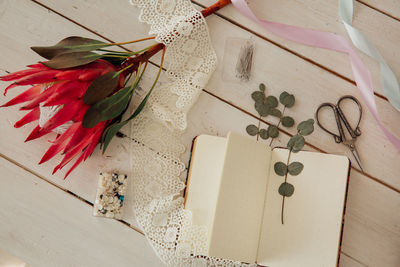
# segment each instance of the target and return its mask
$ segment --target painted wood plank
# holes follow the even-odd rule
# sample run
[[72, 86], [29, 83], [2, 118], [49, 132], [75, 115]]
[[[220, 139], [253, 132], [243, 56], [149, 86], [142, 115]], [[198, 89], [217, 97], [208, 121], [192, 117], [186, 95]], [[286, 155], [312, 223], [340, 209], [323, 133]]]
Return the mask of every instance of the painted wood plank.
[[[276, 1], [254, 0], [249, 3], [249, 5], [258, 17], [276, 22], [319, 30], [337, 33], [343, 36], [351, 42], [341, 21], [338, 15], [338, 0], [331, 0], [322, 2], [310, 0], [300, 1], [293, 0], [283, 1]], [[395, 74], [400, 75], [400, 58], [397, 47], [400, 40], [400, 21], [395, 20], [385, 15], [358, 2], [355, 2], [354, 20], [353, 25], [367, 35], [370, 39], [377, 47], [392, 68]], [[246, 18], [236, 11], [232, 6], [228, 6], [220, 11], [221, 14], [270, 40], [277, 43], [354, 81], [347, 55], [322, 49], [318, 49], [297, 44], [278, 37], [270, 33], [257, 24]], [[383, 95], [383, 91], [380, 79], [379, 65], [363, 53], [359, 52], [359, 54], [363, 60], [370, 68], [374, 83], [375, 91]], [[196, 0], [195, 2], [199, 3], [205, 6], [212, 4], [215, 0]]]
[[99, 263], [103, 266], [162, 266], [144, 236], [118, 221], [92, 216], [92, 207], [84, 202], [72, 196], [43, 180], [0, 157], [0, 171], [2, 175], [0, 182], [0, 188], [8, 190], [2, 190], [0, 197], [2, 205], [0, 212], [0, 249], [7, 251], [33, 266], [99, 266]]
[[[209, 91], [246, 110], [255, 114], [252, 102], [247, 96], [257, 87], [259, 82], [265, 82], [269, 89], [269, 93], [276, 95], [285, 90], [295, 93], [299, 103], [293, 110], [293, 115], [297, 121], [309, 117], [313, 117], [316, 109], [319, 104], [326, 101], [335, 101], [340, 95], [353, 94], [361, 100], [361, 97], [354, 85], [313, 65], [281, 49], [270, 43], [247, 32], [216, 16], [207, 18], [214, 47], [218, 56], [219, 65], [207, 87]], [[62, 3], [57, 5], [53, 2], [45, 0], [40, 1], [45, 4], [81, 23], [114, 40], [122, 40], [126, 38], [124, 32], [132, 32], [131, 40], [146, 35], [146, 27], [136, 24], [135, 31], [129, 31], [136, 22], [131, 18], [137, 16], [139, 11], [123, 1], [118, 6], [106, 1], [86, 2], [76, 1], [71, 5]], [[397, 174], [400, 170], [400, 166], [396, 163], [400, 157], [400, 153], [390, 145], [375, 123], [371, 115], [364, 106], [364, 116], [361, 126], [363, 134], [357, 144], [361, 155], [373, 155], [369, 152], [374, 150], [374, 157], [366, 157], [362, 159], [367, 173], [400, 190], [400, 181]], [[254, 65], [253, 78], [249, 84], [233, 84], [222, 79], [224, 71], [224, 52], [226, 40], [231, 37], [247, 38], [251, 36], [255, 40], [256, 46]], [[330, 136], [319, 130], [310, 141], [311, 144], [327, 152], [339, 152], [352, 157], [347, 148], [341, 145], [334, 144]], [[376, 101], [384, 123], [390, 127], [394, 133], [400, 135], [400, 125], [395, 123], [399, 115], [387, 102], [377, 97]], [[109, 15], [111, 11], [121, 17], [119, 20], [103, 20], [101, 16], [83, 16], [84, 12], [89, 9], [93, 10], [96, 14], [102, 14], [106, 9]], [[321, 5], [314, 4], [308, 8], [313, 10]], [[278, 14], [280, 3], [272, 13]], [[265, 2], [267, 7], [260, 7], [260, 11], [271, 5]], [[247, 20], [245, 25], [252, 25]], [[369, 17], [377, 16], [368, 13]], [[295, 129], [289, 132], [295, 134]], [[316, 57], [323, 57], [319, 53]], [[118, 27], [119, 31], [112, 30]], [[335, 61], [331, 56], [330, 61]], [[254, 1], [254, 5], [260, 2]], [[314, 49], [314, 54], [318, 50]]]
[[367, 266], [360, 263], [359, 263], [346, 255], [342, 254], [341, 254], [339, 266], [342, 267], [364, 267]]
[[[93, 203], [95, 198], [97, 186], [97, 174], [113, 165], [117, 164], [120, 170], [127, 173], [130, 171], [129, 161], [125, 161], [118, 156], [120, 151], [128, 152], [129, 144], [124, 140], [116, 139], [108, 152], [103, 156], [99, 153], [87, 160], [88, 168], [78, 168], [67, 180], [63, 179], [63, 172], [57, 173], [53, 176], [50, 175], [52, 169], [61, 160], [60, 156], [40, 166], [37, 163], [50, 145], [47, 141], [55, 137], [56, 135], [27, 143], [23, 143], [29, 133], [33, 129], [33, 125], [28, 125], [20, 129], [13, 129], [12, 125], [25, 113], [19, 112], [17, 107], [0, 108], [0, 115], [2, 122], [0, 126], [3, 138], [1, 144], [1, 153], [24, 165], [24, 166], [64, 188], [71, 191]], [[13, 1], [2, 1], [4, 14], [0, 17], [0, 46], [4, 54], [10, 56], [4, 57], [0, 64], [0, 75], [4, 75], [8, 71], [14, 71], [22, 69], [28, 64], [42, 60], [39, 56], [32, 52], [28, 47], [38, 44], [55, 43], [66, 35], [59, 29], [63, 29], [71, 35], [83, 35], [89, 37], [97, 37], [89, 32], [62, 18], [30, 1], [19, 1], [17, 5], [13, 5]], [[1, 103], [5, 102], [21, 92], [22, 88], [10, 91], [8, 97], [1, 97]], [[133, 211], [128, 207], [123, 211], [127, 217], [133, 218]], [[0, 82], [0, 86], [4, 89], [7, 83]], [[24, 145], [16, 147], [14, 141]]]
[[[212, 103], [211, 99], [206, 97], [205, 100], [198, 102], [202, 102], [205, 104], [202, 106], [198, 105], [194, 106], [199, 108], [201, 112], [201, 118], [207, 118], [206, 123], [201, 120], [200, 122], [204, 128], [200, 128], [197, 132], [200, 133], [208, 131], [206, 130], [223, 134], [231, 127], [231, 129], [238, 129], [238, 127], [244, 127], [252, 121], [244, 121], [241, 119], [242, 123], [241, 124], [233, 122], [223, 118], [242, 118], [236, 114], [241, 114], [241, 112], [237, 113], [230, 113], [226, 111], [232, 110], [230, 106], [228, 109], [223, 109], [216, 104]], [[386, 250], [382, 251], [374, 252], [379, 254], [374, 256], [375, 258], [386, 257]], [[199, 124], [199, 120], [194, 117], [200, 115], [192, 115], [196, 111], [192, 111], [190, 116], [194, 116], [192, 120], [195, 126]], [[193, 132], [193, 134], [189, 135], [187, 140], [191, 140], [196, 132]], [[213, 108], [209, 110], [208, 107], [213, 106], [214, 104], [217, 108]], [[384, 224], [390, 224], [393, 222], [385, 221]], [[350, 233], [357, 235], [357, 230]], [[194, 126], [190, 126], [189, 129], [194, 129]], [[361, 189], [357, 189], [361, 192], [363, 191], [362, 187]], [[364, 221], [364, 218], [361, 218], [360, 221]], [[213, 122], [211, 118], [216, 118]], [[364, 237], [368, 240], [369, 236]], [[382, 197], [383, 198], [385, 196], [378, 196], [379, 198]], [[31, 158], [35, 155], [30, 155]], [[385, 242], [385, 239], [380, 242]], [[209, 124], [208, 121], [212, 121]], [[351, 240], [354, 238], [348, 238]], [[223, 117], [221, 120], [221, 115]], [[390, 249], [390, 244], [388, 246]]]
[[363, 3], [371, 7], [391, 16], [397, 19], [398, 20], [400, 20], [400, 2], [396, 0], [383, 0], [379, 1], [367, 0], [358, 0], [358, 2]]
[[[133, 32], [131, 26], [133, 22], [130, 18], [138, 16], [138, 11], [132, 9], [128, 1], [122, 1], [116, 5], [112, 2], [103, 0], [97, 1], [74, 1], [57, 3], [47, 0], [38, 0], [42, 3], [61, 12], [71, 18], [101, 33], [106, 33], [111, 38], [120, 37], [120, 32], [129, 32], [132, 39], [139, 38], [135, 35], [141, 36], [146, 35], [146, 31], [137, 27]], [[344, 27], [338, 17], [338, 8], [336, 0], [326, 1], [322, 4], [311, 0], [301, 1], [292, 0], [284, 1], [276, 1], [254, 0], [249, 3], [258, 16], [273, 21], [316, 29], [335, 32], [347, 37]], [[397, 52], [397, 44], [400, 39], [399, 22], [356, 1], [354, 25], [368, 35], [382, 53], [396, 74], [400, 75], [400, 58]], [[297, 44], [274, 36], [253, 22], [239, 14], [232, 6], [228, 6], [220, 11], [221, 14], [268, 39], [281, 45], [348, 78], [353, 79], [347, 56], [342, 54], [322, 49], [317, 49]], [[360, 53], [365, 62], [370, 66], [373, 77], [376, 92], [383, 94], [379, 73], [379, 66], [368, 57]], [[87, 16], [86, 10], [92, 10], [94, 14], [102, 14], [103, 20], [99, 23], [93, 21], [93, 16]], [[192, 2], [207, 6], [213, 4], [215, 0], [197, 0]], [[110, 12], [120, 15], [120, 20], [110, 20]], [[116, 28], [121, 31], [112, 30]]]

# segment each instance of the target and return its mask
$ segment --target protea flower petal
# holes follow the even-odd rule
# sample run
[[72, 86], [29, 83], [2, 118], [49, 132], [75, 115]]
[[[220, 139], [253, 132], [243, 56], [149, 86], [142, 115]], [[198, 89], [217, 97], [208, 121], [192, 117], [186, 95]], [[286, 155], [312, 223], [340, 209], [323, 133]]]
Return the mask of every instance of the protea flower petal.
[[21, 103], [26, 102], [31, 100], [40, 94], [42, 86], [43, 85], [36, 85], [25, 91], [9, 101], [1, 106], [2, 107], [6, 107], [15, 105]]
[[81, 152], [90, 144], [91, 140], [91, 138], [87, 138], [83, 140], [81, 140], [81, 141], [78, 145], [69, 151], [65, 154], [62, 160], [58, 166], [58, 169], [61, 169], [66, 165], [76, 156]]
[[25, 76], [20, 79], [16, 81], [15, 81], [13, 85], [17, 86], [35, 84], [48, 83], [52, 82], [57, 81], [56, 77], [54, 76], [60, 71], [56, 70], [44, 70], [36, 73], [31, 74], [27, 76]]
[[64, 150], [64, 154], [65, 153], [68, 151], [69, 151], [75, 147], [79, 144], [81, 140], [88, 136], [93, 132], [93, 128], [83, 128], [81, 124], [80, 124], [78, 128], [76, 130], [74, 134], [67, 145], [66, 146]]
[[[16, 72], [0, 77], [0, 80], [5, 81], [9, 81], [16, 80], [29, 75], [42, 71], [46, 68], [44, 65], [39, 63], [40, 64], [37, 64], [29, 66], [27, 66], [32, 68], [30, 69], [24, 70]], [[42, 67], [36, 66], [38, 65], [44, 66]]]
[[79, 157], [73, 165], [67, 172], [64, 177], [65, 180], [69, 174], [83, 161], [85, 160], [85, 156], [86, 152], [84, 151]]
[[79, 98], [81, 98], [84, 93], [89, 85], [89, 83], [84, 83], [77, 81], [70, 81], [72, 82], [67, 82], [60, 85], [56, 90], [46, 101], [43, 105], [43, 106], [47, 106], [62, 105], [71, 102], [71, 101], [75, 101]]
[[21, 127], [26, 124], [34, 121], [38, 120], [40, 116], [40, 110], [38, 106], [37, 108], [36, 108], [32, 110], [28, 113], [21, 119], [14, 124], [14, 127], [17, 128]]
[[[28, 110], [37, 107], [39, 104], [47, 99], [56, 91], [57, 87], [61, 86], [62, 83], [58, 83], [46, 89], [38, 95], [30, 102], [26, 105], [20, 108], [22, 110]], [[41, 85], [44, 87], [45, 87], [45, 85]]]
[[25, 141], [26, 142], [30, 141], [31, 140], [36, 139], [50, 132], [45, 133], [44, 131], [40, 132], [41, 127], [38, 124], [32, 131], [29, 135]]
[[56, 128], [61, 125], [62, 125], [71, 120], [74, 116], [79, 110], [79, 109], [84, 107], [86, 105], [82, 102], [75, 101], [77, 102], [72, 102], [65, 105], [43, 125], [40, 131], [50, 131]]
[[[92, 154], [100, 140], [103, 133], [109, 121], [98, 123], [94, 128], [83, 128], [81, 123], [86, 112], [90, 107], [83, 102], [82, 98], [91, 83], [97, 78], [109, 72], [114, 72], [118, 69], [112, 64], [103, 60], [97, 60], [86, 65], [67, 69], [54, 70], [40, 63], [29, 65], [29, 69], [9, 74], [0, 78], [0, 80], [7, 81], [15, 81], [11, 85], [6, 88], [5, 93], [11, 88], [24, 85], [35, 85], [3, 105], [4, 107], [27, 102], [21, 109], [30, 111], [13, 126], [19, 127], [36, 120], [40, 119], [40, 109], [39, 105], [46, 106], [60, 106], [58, 110], [41, 128], [38, 124], [28, 136], [26, 141], [36, 139], [49, 133], [58, 127], [70, 121], [74, 122], [67, 130], [56, 138], [41, 159], [39, 164], [47, 161], [60, 153], [65, 154], [60, 163], [54, 168], [53, 173], [62, 168], [70, 162], [76, 157], [78, 157], [65, 176], [66, 177], [83, 161], [84, 161]], [[122, 86], [125, 77], [120, 74], [120, 86]]]
[[76, 129], [77, 129], [80, 123], [78, 122], [73, 124], [65, 131], [65, 132], [57, 137], [57, 138], [46, 152], [40, 161], [39, 164], [41, 164], [47, 161], [53, 157], [64, 149], [66, 145], [68, 140]]

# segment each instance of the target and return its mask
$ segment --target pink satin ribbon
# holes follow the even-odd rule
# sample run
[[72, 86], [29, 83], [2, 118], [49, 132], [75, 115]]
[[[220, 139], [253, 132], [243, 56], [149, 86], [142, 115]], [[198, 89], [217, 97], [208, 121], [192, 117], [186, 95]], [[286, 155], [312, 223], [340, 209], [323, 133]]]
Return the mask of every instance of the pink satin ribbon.
[[237, 10], [245, 16], [251, 19], [276, 35], [289, 40], [306, 45], [332, 50], [345, 53], [349, 55], [354, 78], [357, 86], [367, 106], [381, 129], [390, 142], [400, 151], [400, 139], [399, 139], [386, 129], [379, 117], [374, 94], [372, 81], [370, 73], [366, 65], [362, 61], [361, 59], [344, 37], [333, 33], [313, 30], [268, 21], [257, 18], [248, 6], [245, 0], [232, 0], [232, 3]]

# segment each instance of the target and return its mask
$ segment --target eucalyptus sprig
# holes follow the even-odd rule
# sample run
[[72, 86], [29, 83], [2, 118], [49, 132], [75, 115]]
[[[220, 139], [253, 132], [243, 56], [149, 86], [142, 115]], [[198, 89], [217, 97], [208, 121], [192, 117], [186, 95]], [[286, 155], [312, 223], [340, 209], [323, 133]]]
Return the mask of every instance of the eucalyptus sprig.
[[274, 163], [274, 170], [277, 175], [284, 177], [284, 181], [279, 187], [278, 191], [282, 198], [281, 223], [284, 224], [284, 212], [285, 198], [293, 196], [295, 189], [294, 185], [288, 182], [288, 175], [293, 176], [297, 176], [303, 171], [304, 167], [302, 163], [297, 161], [291, 162], [290, 161], [291, 154], [299, 152], [305, 145], [305, 140], [304, 136], [310, 135], [314, 130], [314, 119], [310, 119], [300, 123], [297, 127], [297, 134], [291, 137], [287, 144], [289, 151], [287, 162], [285, 163], [281, 161]]
[[[261, 118], [269, 115], [274, 116], [279, 118], [278, 125], [270, 124], [267, 129], [260, 128], [260, 125], [258, 126], [251, 124], [246, 127], [246, 130], [249, 135], [254, 136], [260, 137], [265, 140], [271, 137], [271, 146], [273, 139], [279, 136], [279, 125], [282, 123], [283, 126], [289, 128], [293, 126], [295, 122], [293, 118], [289, 116], [284, 116], [285, 108], [291, 108], [295, 103], [295, 99], [294, 95], [290, 94], [285, 91], [280, 94], [279, 100], [274, 96], [268, 96], [265, 94], [266, 88], [265, 84], [261, 83], [258, 90], [252, 93], [251, 97], [255, 102], [254, 106]], [[283, 109], [281, 112], [278, 108], [279, 102], [283, 105]]]

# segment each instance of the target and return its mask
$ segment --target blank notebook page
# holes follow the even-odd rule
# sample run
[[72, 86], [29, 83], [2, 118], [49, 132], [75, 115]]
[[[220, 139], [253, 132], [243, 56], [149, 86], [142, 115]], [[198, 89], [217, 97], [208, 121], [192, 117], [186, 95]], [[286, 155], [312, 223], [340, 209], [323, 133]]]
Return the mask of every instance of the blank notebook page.
[[273, 166], [278, 161], [286, 162], [289, 151], [285, 149], [273, 149], [271, 165], [264, 210], [264, 214], [257, 259], [257, 263], [265, 266], [276, 267], [294, 266], [299, 267], [331, 267], [336, 266], [339, 246], [343, 212], [348, 174], [349, 162], [348, 157], [310, 152], [291, 153], [290, 162], [298, 161], [304, 164], [304, 170], [297, 176], [288, 176], [288, 182], [294, 185], [295, 189], [293, 196], [285, 198], [284, 215], [284, 225], [281, 224], [281, 217], [282, 197], [277, 191], [284, 178], [275, 174]]

